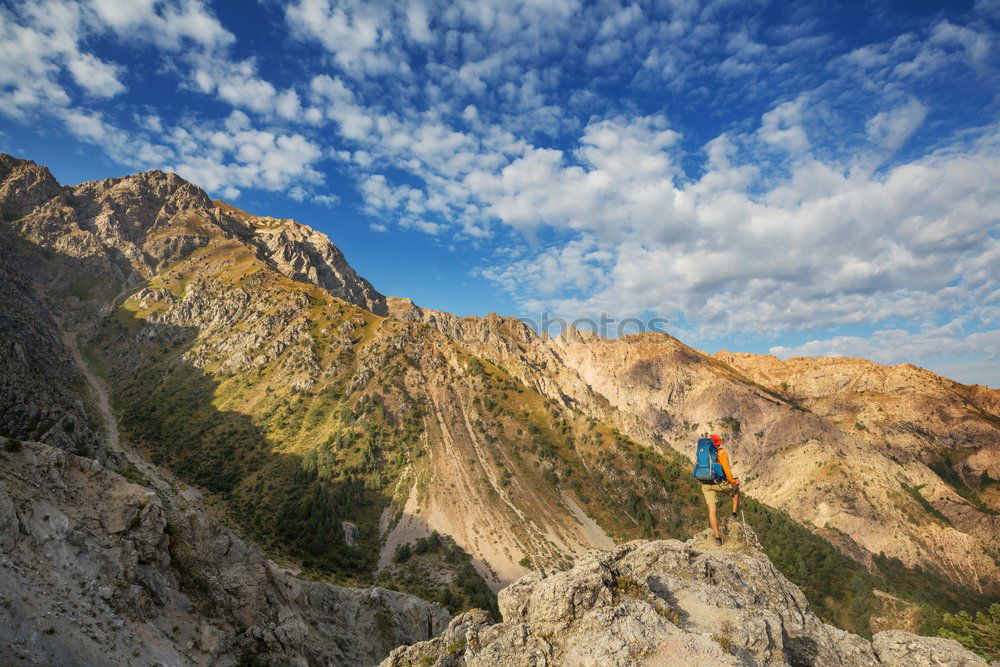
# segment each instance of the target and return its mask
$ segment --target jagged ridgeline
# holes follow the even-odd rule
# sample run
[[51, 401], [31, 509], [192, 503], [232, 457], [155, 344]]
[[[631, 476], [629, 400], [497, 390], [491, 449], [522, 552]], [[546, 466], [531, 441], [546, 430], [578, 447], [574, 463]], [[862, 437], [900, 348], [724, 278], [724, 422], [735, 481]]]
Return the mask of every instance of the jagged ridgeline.
[[[775, 370], [760, 375], [741, 358], [742, 371], [662, 335], [607, 341], [571, 334], [556, 341], [540, 338], [515, 319], [453, 317], [381, 295], [352, 269], [328, 238], [293, 221], [253, 216], [216, 200], [178, 177], [157, 172], [63, 188], [41, 167], [2, 156], [3, 293], [11, 302], [4, 323], [19, 347], [4, 360], [4, 429], [18, 438], [37, 439], [111, 463], [116, 419], [123, 445], [140, 448], [152, 460], [208, 494], [203, 502], [282, 562], [340, 583], [378, 583], [439, 600], [453, 610], [496, 605], [491, 593], [529, 571], [568, 569], [585, 551], [637, 538], [690, 537], [705, 527], [703, 500], [683, 453], [706, 428], [725, 433], [755, 496], [746, 511], [770, 558], [805, 594], [822, 617], [864, 636], [906, 618], [911, 627], [933, 630], [943, 611], [982, 608], [996, 590], [995, 503], [989, 435], [999, 398], [980, 390], [954, 394], [963, 436], [954, 451], [939, 448], [927, 455], [941, 477], [919, 462], [926, 450], [879, 452], [874, 446], [902, 428], [852, 407], [850, 416], [835, 412], [845, 399], [793, 394]], [[73, 364], [78, 347], [82, 364], [110, 386], [110, 410]], [[871, 516], [885, 522], [897, 543], [869, 530]], [[46, 355], [29, 345], [25, 331], [45, 343]], [[970, 542], [975, 525], [989, 538]]]

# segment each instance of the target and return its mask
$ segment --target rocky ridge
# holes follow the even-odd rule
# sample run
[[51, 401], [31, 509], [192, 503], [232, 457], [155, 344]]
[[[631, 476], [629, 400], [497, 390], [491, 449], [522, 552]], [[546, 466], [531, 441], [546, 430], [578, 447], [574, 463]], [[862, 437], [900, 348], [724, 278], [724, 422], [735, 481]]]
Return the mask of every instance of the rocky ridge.
[[211, 201], [203, 190], [176, 175], [156, 171], [86, 183], [73, 187], [60, 187], [47, 168], [0, 153], [0, 219], [11, 224], [20, 238], [76, 259], [106, 283], [101, 286], [134, 287], [171, 263], [219, 239], [233, 240], [247, 245], [272, 267], [289, 278], [315, 283], [332, 294], [378, 314], [385, 314], [385, 298], [353, 270], [337, 247], [325, 236], [295, 221], [250, 215], [223, 202]]
[[522, 578], [499, 594], [503, 623], [493, 623], [478, 610], [454, 618], [445, 632], [432, 640], [397, 649], [382, 662], [382, 667], [410, 667], [414, 665], [516, 667], [563, 665], [603, 667], [643, 665], [672, 666], [768, 665], [813, 666], [941, 665], [985, 667], [987, 663], [952, 640], [921, 637], [901, 631], [880, 632], [870, 641], [825, 624], [813, 613], [800, 590], [781, 575], [761, 552], [740, 542], [741, 526], [721, 549], [705, 547], [706, 534], [683, 543], [676, 540], [626, 543], [606, 552], [594, 552], [579, 560], [571, 570], [546, 575], [537, 573]]

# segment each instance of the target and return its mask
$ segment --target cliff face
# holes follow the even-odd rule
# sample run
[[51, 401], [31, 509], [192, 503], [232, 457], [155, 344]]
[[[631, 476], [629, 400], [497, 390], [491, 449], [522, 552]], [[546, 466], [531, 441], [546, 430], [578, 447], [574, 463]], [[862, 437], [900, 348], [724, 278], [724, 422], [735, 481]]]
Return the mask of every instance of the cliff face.
[[950, 640], [921, 637], [900, 631], [880, 632], [870, 641], [825, 624], [813, 612], [799, 589], [782, 575], [759, 550], [742, 542], [741, 535], [753, 535], [741, 529], [721, 548], [706, 548], [706, 535], [684, 543], [678, 541], [630, 542], [607, 552], [591, 553], [566, 572], [527, 575], [500, 593], [499, 602], [504, 621], [495, 625], [477, 611], [457, 616], [438, 638], [393, 651], [381, 667], [409, 667], [413, 665], [514, 667], [544, 665], [606, 666], [833, 665], [960, 665], [985, 667], [987, 662]]
[[[829, 372], [740, 355], [707, 356], [666, 335], [631, 336], [611, 341], [573, 331], [558, 339], [541, 338], [513, 317], [461, 318], [381, 295], [354, 271], [327, 237], [293, 221], [253, 216], [216, 200], [175, 175], [152, 172], [65, 188], [43, 167], [0, 155], [0, 434], [43, 444], [26, 446], [43, 465], [12, 458], [6, 488], [12, 501], [51, 494], [69, 525], [103, 526], [85, 539], [101, 545], [119, 543], [130, 531], [104, 529], [93, 494], [64, 495], [57, 471], [68, 465], [110, 493], [160, 507], [146, 544], [114, 556], [110, 572], [140, 603], [104, 601], [130, 633], [179, 605], [224, 631], [194, 641], [195, 629], [157, 639], [172, 654], [198, 661], [253, 651], [320, 664], [326, 656], [346, 664], [378, 660], [394, 645], [428, 637], [404, 609], [426, 610], [436, 633], [442, 612], [405, 596], [370, 592], [375, 583], [419, 593], [460, 612], [528, 573], [566, 571], [589, 552], [640, 538], [688, 538], [704, 526], [704, 505], [686, 458], [701, 432], [724, 433], [751, 496], [788, 512], [823, 538], [812, 542], [828, 568], [841, 561], [826, 539], [880, 577], [884, 554], [931, 573], [909, 571], [909, 583], [832, 576], [806, 593], [843, 611], [860, 585], [878, 608], [847, 613], [859, 632], [913, 624], [914, 603], [930, 599], [912, 581], [950, 595], [943, 608], [1000, 586], [995, 506], [996, 391], [959, 385], [930, 374], [877, 367]], [[776, 563], [793, 572], [795, 539], [812, 537], [785, 516], [761, 505], [756, 516], [783, 539], [764, 540]], [[471, 560], [441, 558], [425, 578], [400, 558], [435, 531], [449, 535]], [[319, 588], [280, 571], [244, 539], [257, 543], [270, 557], [315, 578], [364, 589]], [[49, 542], [16, 537], [20, 564]], [[55, 605], [87, 574], [78, 572], [48, 593]], [[47, 566], [9, 585], [44, 587]], [[18, 651], [41, 646], [38, 633], [18, 639]], [[351, 648], [342, 639], [352, 631], [374, 638]], [[27, 515], [7, 513], [23, 537]], [[129, 486], [112, 470], [150, 485]], [[198, 600], [209, 600], [220, 612], [200, 610]], [[386, 612], [368, 599], [393, 599]], [[211, 565], [231, 557], [226, 574]]]
[[6, 629], [0, 647], [4, 662], [17, 660], [42, 664], [235, 664], [252, 656], [265, 660], [353, 665], [374, 664], [395, 646], [430, 637], [444, 627], [450, 617], [442, 607], [391, 590], [345, 588], [297, 579], [278, 567], [203, 510], [189, 489], [183, 492], [147, 465], [122, 467], [116, 473], [90, 458], [76, 456], [43, 444], [26, 442], [15, 445], [0, 437], [0, 621]]

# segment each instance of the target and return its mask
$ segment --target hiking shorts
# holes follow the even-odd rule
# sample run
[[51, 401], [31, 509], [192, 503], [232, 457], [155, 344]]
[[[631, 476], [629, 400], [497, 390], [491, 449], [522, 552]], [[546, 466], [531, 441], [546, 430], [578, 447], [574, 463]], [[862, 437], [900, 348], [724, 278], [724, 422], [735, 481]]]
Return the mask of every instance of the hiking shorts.
[[723, 481], [716, 483], [702, 483], [702, 491], [707, 504], [714, 506], [717, 502], [720, 495], [724, 494], [731, 497], [739, 491], [739, 487], [733, 485], [727, 481]]

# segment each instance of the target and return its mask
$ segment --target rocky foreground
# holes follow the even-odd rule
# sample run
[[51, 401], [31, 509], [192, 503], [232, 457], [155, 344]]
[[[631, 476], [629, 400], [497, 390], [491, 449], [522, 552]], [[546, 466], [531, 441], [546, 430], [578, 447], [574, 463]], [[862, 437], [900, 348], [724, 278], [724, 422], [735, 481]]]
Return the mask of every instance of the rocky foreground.
[[347, 588], [298, 579], [269, 562], [257, 548], [240, 539], [163, 480], [147, 478], [155, 469], [120, 468], [132, 481], [96, 461], [38, 443], [21, 443], [0, 437], [0, 665], [218, 665], [251, 664], [374, 665], [397, 645], [427, 638], [442, 630], [451, 616], [442, 607], [405, 594], [378, 588]]
[[677, 540], [628, 542], [609, 552], [591, 552], [568, 571], [527, 575], [499, 593], [503, 623], [492, 623], [486, 614], [475, 609], [453, 619], [445, 632], [434, 639], [394, 650], [380, 667], [438, 666], [532, 667], [553, 665], [594, 666], [674, 665], [687, 667], [733, 665], [847, 666], [886, 665], [914, 667], [924, 665], [984, 666], [988, 663], [951, 640], [918, 636], [900, 631], [879, 632], [870, 641], [826, 624], [813, 613], [800, 589], [786, 579], [754, 544], [757, 539], [748, 528], [737, 524], [723, 548], [707, 547], [704, 535], [682, 543]]

